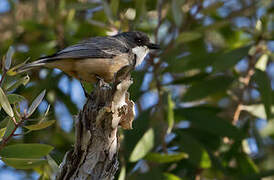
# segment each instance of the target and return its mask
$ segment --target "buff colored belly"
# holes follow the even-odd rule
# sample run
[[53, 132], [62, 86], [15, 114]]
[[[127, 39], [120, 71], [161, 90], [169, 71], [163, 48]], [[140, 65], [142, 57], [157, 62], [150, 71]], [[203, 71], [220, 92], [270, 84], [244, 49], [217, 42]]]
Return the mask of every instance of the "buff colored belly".
[[63, 71], [69, 75], [81, 80], [88, 82], [96, 82], [97, 80], [96, 76], [98, 76], [103, 79], [107, 82], [111, 82], [113, 80], [115, 73], [123, 67], [129, 64], [129, 63], [128, 59], [122, 56], [111, 59], [98, 59], [100, 58], [92, 59], [71, 59], [57, 60], [51, 63], [48, 63], [47, 66], [51, 68], [57, 68]]

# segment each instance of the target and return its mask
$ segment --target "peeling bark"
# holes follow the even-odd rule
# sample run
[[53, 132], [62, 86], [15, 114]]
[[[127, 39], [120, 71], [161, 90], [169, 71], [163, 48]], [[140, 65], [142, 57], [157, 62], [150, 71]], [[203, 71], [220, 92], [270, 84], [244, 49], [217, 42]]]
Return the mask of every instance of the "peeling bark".
[[132, 70], [132, 67], [128, 66], [119, 71], [116, 76], [114, 83], [111, 85], [105, 83], [101, 81], [97, 84], [94, 90], [88, 99], [81, 112], [79, 113], [75, 123], [76, 135], [76, 139], [74, 149], [66, 153], [59, 172], [56, 179], [61, 180], [85, 180], [89, 179], [94, 180], [109, 180], [113, 179], [119, 165], [118, 158], [119, 145], [118, 128], [119, 124], [123, 129], [131, 129], [135, 113], [134, 110], [134, 103], [129, 98], [129, 94], [127, 91], [132, 83], [129, 72]]

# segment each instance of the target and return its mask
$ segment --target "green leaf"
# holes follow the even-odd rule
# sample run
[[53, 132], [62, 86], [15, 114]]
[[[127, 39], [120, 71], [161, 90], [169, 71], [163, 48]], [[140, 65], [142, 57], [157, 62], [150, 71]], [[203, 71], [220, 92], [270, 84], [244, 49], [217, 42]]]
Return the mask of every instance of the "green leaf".
[[267, 54], [263, 54], [258, 60], [255, 66], [255, 68], [261, 70], [261, 71], [265, 71], [267, 66], [268, 60], [268, 55]]
[[150, 128], [143, 136], [139, 141], [135, 147], [133, 151], [130, 156], [129, 161], [131, 162], [135, 162], [141, 159], [142, 158], [153, 148], [154, 144], [154, 132], [152, 128]]
[[143, 71], [133, 71], [131, 74], [133, 78], [134, 83], [130, 86], [129, 90], [131, 97], [134, 102], [138, 100], [138, 98], [142, 95], [142, 91], [140, 89], [143, 83], [144, 78], [145, 74], [145, 72]]
[[119, 7], [119, 2], [121, 1], [117, 0], [112, 0], [110, 3], [110, 8], [112, 12], [112, 13], [114, 16], [115, 18], [118, 14], [116, 13], [118, 13]]
[[[49, 105], [51, 104], [49, 104], [44, 114], [40, 119], [38, 123], [39, 124], [43, 123], [46, 119], [47, 121], [47, 116], [49, 112], [51, 106]], [[54, 119], [54, 121], [55, 121], [55, 120]], [[53, 121], [53, 123], [54, 123], [54, 122]]]
[[79, 2], [75, 3], [71, 2], [72, 3], [67, 3], [65, 8], [69, 10], [72, 9], [76, 10], [77, 11], [81, 11], [89, 9], [92, 9], [99, 6], [99, 4], [97, 3], [92, 3], [88, 2], [84, 3], [80, 2], [82, 3], [77, 3]]
[[108, 1], [104, 0], [102, 0], [102, 2], [105, 14], [107, 15], [109, 21], [113, 21], [114, 19], [111, 9], [108, 3]]
[[182, 153], [171, 154], [167, 154], [153, 153], [149, 153], [145, 156], [145, 160], [146, 160], [158, 163], [169, 163], [179, 161], [183, 159], [188, 158], [188, 155], [185, 153], [184, 153], [180, 152]]
[[224, 4], [224, 2], [216, 1], [218, 2], [213, 3], [206, 7], [201, 10], [201, 13], [206, 14], [215, 13], [217, 9], [223, 6]]
[[87, 93], [90, 94], [94, 88], [94, 85], [91, 83], [85, 82], [83, 81], [81, 82], [82, 86]]
[[225, 71], [226, 70], [234, 66], [235, 65], [246, 56], [248, 55], [248, 52], [250, 48], [250, 46], [246, 46], [244, 47], [243, 47], [226, 52], [217, 56], [216, 55], [216, 59], [213, 64], [213, 72]]
[[7, 128], [3, 137], [3, 138], [7, 138], [9, 135], [10, 137], [10, 135], [13, 131], [15, 127], [13, 120], [12, 121], [11, 117], [8, 116], [7, 119], [8, 117], [8, 122], [6, 128], [7, 126]]
[[188, 160], [193, 164], [202, 168], [210, 168], [211, 166], [211, 161], [209, 158], [209, 156], [206, 150], [201, 143], [194, 138], [192, 136], [185, 132], [181, 133], [182, 132], [178, 133], [178, 137], [180, 146], [180, 150], [181, 149], [188, 154]]
[[258, 173], [250, 173], [242, 178], [241, 179], [253, 180], [266, 179], [270, 178], [274, 176], [274, 169], [271, 169], [267, 170], [260, 170], [260, 172]]
[[7, 165], [13, 167], [17, 169], [33, 169], [33, 168], [41, 166], [46, 164], [48, 162], [45, 160], [41, 159], [37, 159], [21, 158], [3, 158], [2, 156], [1, 160]]
[[44, 144], [36, 144], [32, 143], [34, 144], [16, 144], [7, 146], [3, 148], [0, 152], [0, 156], [6, 158], [26, 158], [30, 159], [33, 158], [40, 158], [47, 155], [51, 151], [55, 148], [54, 147]]
[[9, 70], [11, 65], [12, 57], [15, 51], [15, 49], [11, 46], [10, 46], [6, 56], [4, 68], [6, 69], [4, 70]]
[[261, 99], [264, 104], [266, 114], [268, 119], [272, 118], [271, 117], [271, 113], [272, 97], [272, 91], [271, 84], [270, 80], [267, 75], [266, 72], [264, 72], [260, 70], [256, 69], [254, 76], [253, 74], [256, 84], [258, 85], [258, 89], [261, 95]]
[[228, 76], [218, 76], [214, 77], [209, 77], [201, 81], [194, 84], [189, 88], [187, 90], [183, 97], [183, 101], [190, 101], [199, 100], [213, 94], [220, 92], [226, 91], [233, 81], [233, 78]]
[[171, 84], [188, 84], [198, 81], [196, 82], [201, 81], [206, 78], [209, 74], [207, 73], [199, 73], [194, 75], [193, 75], [180, 78], [174, 80]]
[[184, 32], [180, 33], [176, 40], [176, 43], [185, 43], [193, 41], [198, 39], [202, 37], [202, 33], [193, 31], [189, 32]]
[[150, 123], [149, 118], [150, 120], [151, 109], [148, 109], [148, 110], [141, 112], [137, 118], [133, 121], [133, 129], [129, 131], [123, 131], [123, 133], [125, 136], [125, 138], [123, 142], [123, 148], [127, 158], [129, 158], [130, 155], [138, 142], [143, 136], [146, 131], [150, 128]]
[[221, 118], [216, 115], [216, 113], [211, 111], [207, 108], [205, 108], [197, 106], [198, 107], [185, 108], [175, 109], [175, 114], [176, 122], [178, 122], [183, 119], [188, 119], [186, 120], [190, 121], [192, 127], [195, 128], [206, 131], [213, 134], [218, 135], [222, 137], [230, 137], [237, 140], [242, 139], [244, 136], [242, 132], [236, 127], [232, 125], [229, 121]]
[[167, 102], [168, 107], [167, 116], [168, 124], [168, 128], [167, 133], [170, 133], [174, 125], [174, 110], [173, 112], [174, 106], [175, 106], [173, 101], [171, 97], [171, 94], [168, 94], [168, 104]]
[[0, 152], [0, 156], [6, 158], [27, 158], [29, 159], [40, 158], [49, 154], [49, 152], [53, 150], [54, 147], [44, 144], [36, 144], [32, 143], [34, 144], [16, 144], [7, 146], [3, 148]]
[[40, 104], [42, 101], [45, 95], [46, 91], [47, 90], [43, 90], [36, 98], [32, 103], [28, 110], [27, 115], [28, 113], [27, 117], [30, 117], [36, 109]]
[[259, 171], [258, 167], [256, 165], [246, 154], [241, 154], [236, 156], [237, 162], [238, 165], [242, 173], [242, 174], [247, 175], [253, 173], [258, 173]]
[[206, 31], [215, 30], [226, 27], [227, 26], [231, 23], [229, 20], [223, 19], [218, 21], [217, 21], [214, 23], [207, 26], [203, 26], [199, 28], [198, 29], [202, 31]]
[[265, 119], [267, 118], [264, 106], [263, 104], [253, 104], [255, 105], [250, 105], [242, 106], [242, 109], [247, 111], [251, 114], [259, 118]]
[[13, 104], [26, 100], [25, 97], [22, 96], [17, 94], [10, 94], [8, 95], [7, 96], [8, 100], [10, 104]]
[[164, 175], [163, 180], [181, 180], [181, 178], [173, 174], [169, 173], [165, 173], [164, 172], [163, 177]]
[[170, 133], [173, 127], [174, 123], [174, 113], [173, 111], [174, 107], [174, 103], [172, 99], [171, 94], [170, 92], [165, 92], [163, 98], [164, 98], [165, 114], [166, 118], [165, 118], [168, 124], [167, 134], [168, 133]]
[[266, 126], [261, 130], [260, 129], [260, 133], [262, 137], [273, 136], [274, 134], [274, 119], [270, 119], [272, 120], [269, 120]]
[[7, 97], [1, 87], [0, 88], [0, 103], [2, 107], [5, 111], [10, 117], [14, 117], [14, 113], [9, 102]]
[[0, 131], [0, 141], [2, 141], [2, 137], [3, 137], [7, 128], [1, 128]]
[[56, 173], [59, 171], [59, 167], [55, 160], [49, 155], [47, 155], [47, 159], [48, 163], [50, 166], [53, 172]]
[[51, 121], [47, 121], [32, 125], [24, 126], [26, 128], [30, 130], [40, 130], [48, 127], [55, 123], [55, 120], [49, 120]]
[[124, 166], [122, 166], [118, 179], [119, 180], [126, 180], [126, 167]]
[[211, 166], [211, 160], [208, 153], [205, 151], [202, 152], [202, 153], [200, 165], [201, 168], [210, 168]]
[[2, 128], [6, 127], [10, 119], [10, 117], [9, 116], [5, 116], [5, 117], [0, 123], [0, 128]]
[[[179, 59], [175, 56], [172, 54], [168, 55], [174, 58], [171, 58], [173, 59], [168, 61], [169, 65], [165, 70], [165, 72], [183, 72], [188, 71], [194, 69], [198, 69], [203, 70], [208, 67], [212, 66], [214, 72], [224, 71], [234, 66], [235, 65], [246, 56], [248, 55], [248, 51], [250, 47], [251, 46], [245, 46], [247, 47], [243, 47], [226, 52], [227, 51], [222, 51], [211, 53], [198, 49], [195, 48], [191, 54], [183, 57]], [[167, 57], [167, 59], [171, 59], [169, 58]]]
[[28, 75], [26, 76], [25, 76], [21, 78], [14, 83], [9, 85], [5, 88], [7, 91], [11, 91], [17, 88], [21, 85], [25, 85], [29, 82], [30, 78]]
[[139, 1], [135, 1], [136, 16], [135, 19], [137, 21], [141, 18], [143, 17], [146, 12], [146, 0], [137, 0]]
[[171, 4], [172, 16], [173, 14], [173, 19], [177, 27], [180, 27], [182, 23], [183, 20], [182, 5], [184, 1], [182, 0], [172, 0]]

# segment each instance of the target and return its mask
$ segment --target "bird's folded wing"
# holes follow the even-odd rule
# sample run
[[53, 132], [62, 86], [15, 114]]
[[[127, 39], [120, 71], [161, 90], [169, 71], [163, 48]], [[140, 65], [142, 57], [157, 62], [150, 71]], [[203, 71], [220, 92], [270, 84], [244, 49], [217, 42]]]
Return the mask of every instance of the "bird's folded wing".
[[75, 45], [70, 46], [50, 56], [40, 58], [42, 61], [42, 59], [48, 61], [56, 60], [61, 59], [72, 59], [93, 58], [113, 58], [113, 57], [129, 51], [126, 45], [121, 41], [115, 38], [111, 37], [94, 37], [81, 42]]

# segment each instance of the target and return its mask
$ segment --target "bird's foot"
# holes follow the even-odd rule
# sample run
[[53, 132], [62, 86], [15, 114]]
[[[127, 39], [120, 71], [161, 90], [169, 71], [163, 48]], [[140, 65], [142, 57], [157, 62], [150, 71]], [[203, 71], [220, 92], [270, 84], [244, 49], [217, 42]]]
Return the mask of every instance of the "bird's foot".
[[97, 80], [96, 85], [97, 86], [101, 87], [105, 86], [109, 86], [108, 83], [105, 82], [103, 78], [97, 75], [95, 76]]

